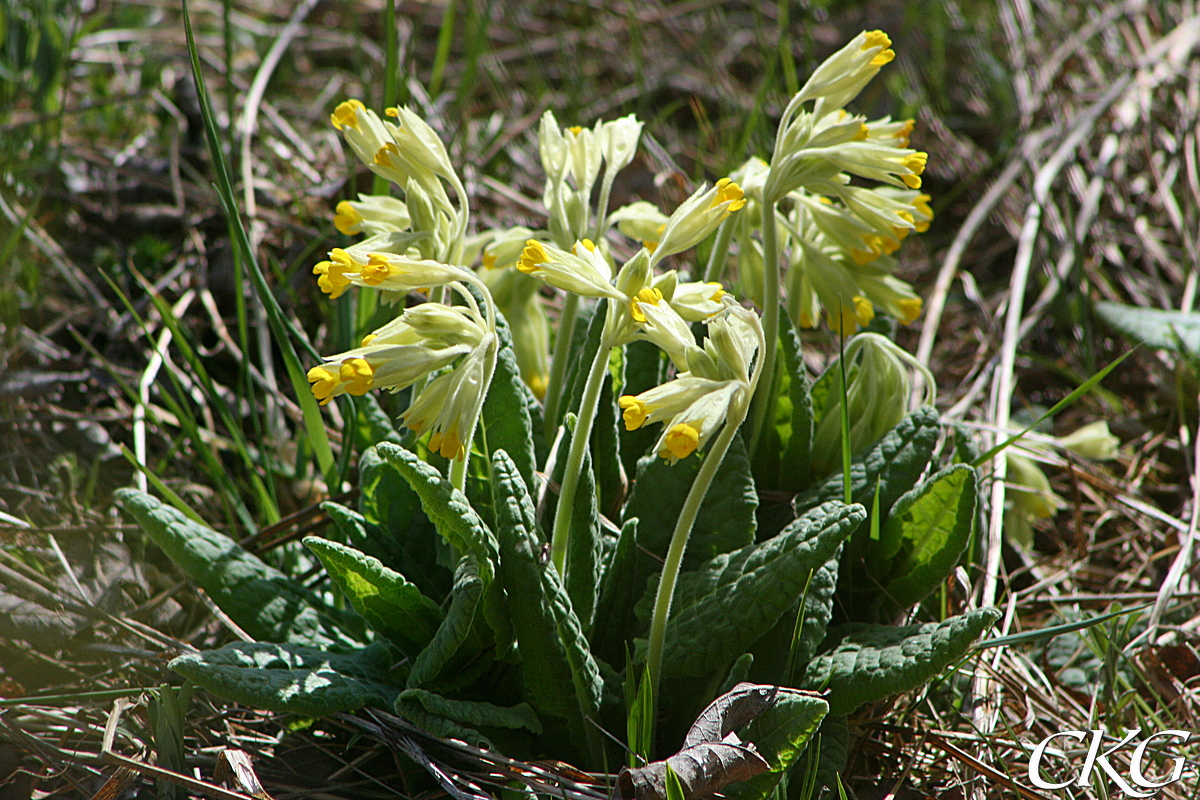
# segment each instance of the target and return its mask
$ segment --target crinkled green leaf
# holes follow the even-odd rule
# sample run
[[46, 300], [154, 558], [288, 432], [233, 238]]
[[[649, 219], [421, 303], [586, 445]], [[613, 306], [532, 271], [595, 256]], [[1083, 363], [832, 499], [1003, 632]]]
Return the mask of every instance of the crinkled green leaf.
[[[593, 457], [593, 471], [600, 511], [611, 511], [616, 501], [623, 493], [624, 471], [620, 461], [621, 442], [618, 433], [620, 417], [613, 390], [613, 377], [610, 372], [603, 377], [590, 439], [590, 451]], [[563, 419], [568, 411], [579, 415], [579, 409], [589, 372], [602, 338], [607, 306], [602, 302], [591, 306], [582, 306], [576, 323], [572, 359], [568, 365], [564, 382], [566, 402], [560, 410]]]
[[741, 800], [764, 800], [771, 796], [783, 775], [803, 752], [814, 732], [830, 708], [825, 700], [812, 694], [781, 688], [775, 703], [756, 717], [741, 733], [741, 738], [754, 744], [761, 755], [771, 766], [770, 771], [725, 788], [724, 792], [727, 796]]
[[311, 535], [302, 541], [320, 559], [327, 571], [355, 609], [375, 631], [395, 644], [408, 656], [415, 657], [429, 643], [442, 620], [442, 612], [438, 604], [423, 595], [415, 585], [407, 581], [403, 575], [384, 566], [379, 560], [356, 549]]
[[[663, 676], [702, 676], [729, 663], [767, 633], [787, 610], [793, 608], [803, 592], [810, 573], [820, 569], [867, 516], [863, 508], [830, 501], [791, 523], [776, 537], [709, 560], [696, 571], [680, 574], [665, 639]], [[641, 605], [648, 609], [657, 586], [653, 580]]]
[[[898, 498], [914, 486], [928, 465], [940, 433], [940, 423], [937, 411], [930, 407], [922, 407], [909, 414], [868, 451], [854, 461], [851, 467], [851, 481], [853, 501], [870, 508], [873, 502], [877, 483], [879, 488], [879, 508], [885, 515]], [[799, 512], [826, 501], [843, 497], [843, 476], [839, 473], [831, 476], [796, 499], [795, 506]]]
[[323, 647], [349, 647], [362, 643], [351, 634], [357, 623], [347, 619], [346, 614], [323, 603], [317, 596], [247, 551], [225, 535], [197, 523], [148, 494], [129, 488], [117, 490], [116, 497], [147, 533], [213, 600], [237, 625], [257, 640]]
[[452, 561], [449, 548], [436, 534], [436, 528], [424, 511], [419, 497], [395, 465], [382, 458], [375, 446], [362, 452], [358, 466], [359, 509], [363, 520], [365, 536], [359, 540], [346, 542], [379, 559], [384, 565], [409, 577], [428, 597], [440, 597], [450, 590]]
[[974, 610], [941, 622], [899, 627], [861, 623], [852, 623], [829, 631], [831, 650], [815, 657], [809, 664], [803, 682], [805, 688], [817, 690], [828, 688], [830, 714], [840, 716], [849, 714], [863, 704], [876, 701], [918, 687], [935, 676], [965, 653], [978, 636], [999, 618], [999, 612], [991, 608]]
[[502, 315], [497, 310], [497, 332], [500, 346], [493, 376], [481, 413], [477, 435], [477, 443], [486, 455], [485, 463], [495, 451], [503, 449], [515, 463], [524, 481], [531, 487], [537, 467], [532, 422], [529, 410], [532, 393], [521, 378], [513, 349], [511, 333]]
[[623, 525], [615, 547], [605, 567], [595, 617], [601, 624], [593, 625], [591, 634], [592, 650], [600, 659], [609, 663], [620, 663], [624, 659], [626, 639], [632, 639], [631, 633], [634, 625], [634, 607], [644, 588], [646, 582], [637, 583], [634, 562], [637, 556], [637, 530], [639, 522], [636, 518], [631, 518]]
[[[735, 436], [724, 459], [718, 468], [712, 482], [713, 490], [706, 495], [694, 524], [683, 563], [683, 569], [691, 569], [719, 554], [733, 551], [754, 541], [756, 527], [755, 512], [758, 506], [758, 498], [744, 444], [740, 436]], [[672, 465], [662, 458], [651, 455], [639, 460], [636, 483], [623, 510], [623, 519], [639, 518], [639, 545], [644, 550], [664, 557], [677, 520], [700, 465], [699, 458], [689, 457]], [[657, 568], [653, 557], [647, 556], [639, 563], [644, 569], [640, 576], [641, 580]]]
[[457, 570], [449, 608], [429, 643], [414, 660], [408, 680], [409, 688], [433, 685], [448, 687], [460, 685], [475, 674], [474, 666], [484, 663], [480, 656], [486, 644], [476, 630], [478, 608], [483, 591], [483, 583], [478, 574], [476, 558], [470, 555], [462, 557]]
[[398, 697], [394, 709], [395, 713], [425, 732], [441, 738], [459, 740], [484, 750], [493, 750], [493, 743], [479, 731], [444, 716], [426, 711], [424, 707], [410, 699], [401, 703]]
[[404, 448], [384, 442], [377, 448], [380, 455], [397, 468], [419, 497], [426, 516], [433, 522], [439, 535], [455, 550], [456, 558], [466, 554], [475, 555], [478, 572], [484, 586], [483, 613], [495, 636], [498, 657], [505, 657], [512, 644], [512, 630], [502, 586], [494, 580], [498, 553], [497, 539], [463, 494], [453, 487], [435, 468]]
[[780, 458], [780, 488], [789, 491], [799, 491], [811, 484], [811, 452], [814, 429], [814, 417], [813, 404], [810, 392], [811, 382], [802, 358], [802, 348], [799, 338], [791, 325], [788, 315], [784, 314], [780, 317], [785, 323], [780, 334], [782, 363], [786, 367], [788, 377], [787, 396], [790, 401], [790, 425]]
[[377, 447], [378, 454], [397, 468], [418, 496], [425, 514], [434, 524], [441, 537], [455, 549], [460, 556], [469, 553], [476, 556], [480, 576], [486, 584], [492, 581], [498, 551], [495, 537], [472, 507], [465, 496], [451, 485], [436, 469], [413, 453], [397, 445], [384, 443]]
[[821, 786], [834, 787], [839, 776], [845, 774], [848, 765], [851, 739], [848, 723], [845, 717], [826, 716], [813, 740], [815, 744], [819, 739], [820, 745], [819, 759], [816, 771], [816, 785], [818, 793]]
[[390, 708], [399, 690], [392, 685], [391, 658], [385, 645], [377, 643], [362, 649], [340, 654], [288, 644], [234, 642], [218, 649], [182, 655], [169, 663], [170, 668], [217, 695], [255, 708], [314, 717], [352, 711], [367, 705]]
[[813, 572], [803, 598], [804, 606], [802, 624], [793, 657], [792, 650], [797, 616], [800, 612], [799, 602], [784, 613], [770, 632], [760, 638], [752, 648], [757, 674], [778, 677], [780, 683], [791, 685], [794, 676], [786, 673], [790, 661], [793, 674], [801, 672], [824, 638], [827, 627], [832, 617], [843, 547], [838, 548], [828, 560]]
[[521, 658], [526, 693], [538, 710], [567, 719], [573, 731], [588, 733], [593, 727], [584, 718], [596, 719], [603, 687], [600, 671], [588, 647], [570, 600], [551, 562], [543, 558], [543, 543], [537, 532], [533, 504], [514, 464], [502, 450], [493, 455], [493, 486], [501, 549], [500, 572], [507, 594], [513, 628]]
[[409, 688], [400, 693], [396, 705], [397, 709], [403, 709], [417, 703], [427, 711], [475, 728], [488, 727], [526, 730], [536, 734], [542, 734], [542, 726], [529, 703], [522, 703], [509, 707], [505, 707], [486, 702], [449, 699], [439, 694], [418, 688]]
[[[577, 486], [574, 506], [571, 510], [571, 532], [565, 557], [563, 583], [586, 635], [591, 631], [601, 580], [602, 539], [598, 504], [590, 451], [585, 449]], [[565, 431], [559, 439], [555, 459], [556, 468], [551, 478], [560, 485], [575, 429], [575, 415], [569, 412], [565, 418]]]
[[881, 556], [889, 562], [889, 572], [882, 576], [885, 588], [877, 594], [887, 599], [886, 606], [894, 610], [902, 610], [920, 601], [936, 588], [956, 563], [970, 540], [974, 527], [976, 504], [976, 472], [966, 464], [950, 465], [903, 496], [896, 502], [881, 529], [879, 547]]
[[402, 444], [402, 437], [393, 420], [383, 409], [376, 394], [369, 393], [354, 399], [354, 404], [357, 417], [356, 440], [364, 451], [369, 447], [383, 441], [388, 441], [397, 444]]
[[1162, 310], [1132, 306], [1109, 302], [1098, 302], [1095, 306], [1097, 313], [1110, 325], [1119, 332], [1132, 339], [1155, 348], [1183, 352], [1194, 358], [1200, 358], [1200, 313]]

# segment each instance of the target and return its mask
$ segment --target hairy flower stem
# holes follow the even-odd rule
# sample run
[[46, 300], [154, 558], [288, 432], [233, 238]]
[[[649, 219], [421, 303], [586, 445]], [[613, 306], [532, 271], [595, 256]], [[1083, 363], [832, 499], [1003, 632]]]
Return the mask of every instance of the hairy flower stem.
[[[468, 463], [473, 443], [473, 439], [481, 414], [483, 402], [481, 400], [470, 421], [467, 435], [464, 441], [464, 455], [461, 460], [455, 459], [451, 461], [450, 472], [450, 482], [454, 488], [465, 494], [465, 482]], [[492, 340], [489, 344], [486, 356], [483, 379], [483, 391], [485, 400], [493, 377], [497, 359], [499, 340], [492, 333]]]
[[577, 420], [563, 474], [563, 478], [556, 508], [551, 546], [551, 556], [560, 576], [564, 575], [565, 557], [578, 482], [596, 413], [603, 379], [607, 374], [610, 350], [610, 346], [602, 339], [590, 368], [581, 401]]
[[725, 219], [717, 229], [717, 235], [710, 253], [703, 278], [704, 282], [720, 282], [726, 263], [735, 223], [733, 219]]
[[567, 293], [560, 318], [551, 365], [551, 369], [545, 393], [544, 417], [546, 422], [547, 435], [551, 436], [559, 423], [561, 397], [563, 389], [562, 384], [564, 380], [572, 342], [579, 300], [579, 296], [573, 293]]
[[762, 376], [758, 383], [753, 403], [752, 429], [749, 451], [752, 460], [760, 442], [765, 426], [774, 417], [775, 393], [775, 363], [779, 329], [780, 275], [777, 231], [775, 219], [775, 202], [764, 199], [762, 232], [764, 269], [764, 305], [762, 317], [762, 325], [765, 337], [762, 359]]
[[746, 415], [744, 409], [741, 414], [730, 417], [705, 457], [686, 498], [671, 539], [659, 584], [652, 615], [646, 667], [655, 701], [658, 697], [666, 630], [675, 588], [689, 537], [701, 504], [709, 488], [715, 474]]

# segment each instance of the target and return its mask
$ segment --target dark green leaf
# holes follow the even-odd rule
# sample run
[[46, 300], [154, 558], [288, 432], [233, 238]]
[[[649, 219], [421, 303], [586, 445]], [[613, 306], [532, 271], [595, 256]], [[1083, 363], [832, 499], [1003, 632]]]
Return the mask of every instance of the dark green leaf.
[[638, 520], [634, 518], [626, 521], [621, 530], [617, 543], [605, 568], [595, 617], [600, 623], [593, 625], [591, 637], [593, 652], [601, 659], [609, 663], [620, 663], [628, 640], [633, 638], [630, 633], [634, 624], [634, 606], [644, 590], [645, 578], [640, 583], [636, 580], [637, 536]]
[[476, 556], [480, 576], [486, 585], [492, 581], [498, 551], [495, 538], [463, 494], [456, 489], [433, 467], [402, 447], [384, 442], [376, 448], [380, 456], [396, 467], [418, 496], [425, 514], [434, 524], [441, 537], [454, 548], [459, 556], [470, 553]]
[[964, 463], [947, 467], [898, 500], [881, 529], [880, 549], [883, 558], [890, 560], [891, 566], [882, 593], [892, 610], [902, 610], [920, 601], [933, 590], [956, 564], [973, 533], [976, 504], [976, 477], [974, 469]]
[[485, 464], [496, 450], [503, 449], [513, 460], [527, 485], [532, 486], [537, 464], [534, 446], [534, 434], [529, 410], [532, 393], [521, 378], [513, 349], [510, 330], [502, 315], [497, 310], [497, 330], [500, 346], [493, 378], [482, 409], [476, 440], [485, 455]]
[[[868, 507], [873, 503], [877, 483], [879, 494], [879, 507], [885, 516], [896, 500], [915, 485], [929, 463], [940, 432], [940, 424], [937, 411], [929, 407], [923, 407], [911, 413], [869, 450], [854, 462], [850, 471], [853, 501]], [[839, 472], [796, 499], [795, 504], [798, 512], [830, 500], [843, 498], [843, 478]]]
[[485, 644], [476, 630], [478, 608], [483, 591], [483, 582], [479, 576], [475, 556], [467, 555], [462, 558], [456, 572], [450, 606], [432, 639], [416, 658], [408, 678], [408, 686], [412, 688], [433, 685], [445, 688], [461, 685], [474, 676], [476, 668], [483, 666], [481, 655]]
[[803, 361], [801, 344], [786, 314], [780, 317], [785, 321], [785, 330], [780, 330], [782, 365], [786, 368], [789, 381], [787, 388], [791, 411], [789, 431], [780, 460], [780, 488], [787, 491], [801, 491], [811, 483], [811, 451], [814, 426], [813, 400], [810, 393], [811, 383]]
[[[755, 512], [759, 501], [741, 436], [735, 436], [729, 450], [713, 478], [713, 490], [706, 495], [694, 524], [682, 566], [686, 571], [719, 554], [729, 552], [753, 542], [756, 528]], [[685, 498], [699, 470], [700, 459], [689, 457], [673, 465], [658, 456], [645, 456], [638, 464], [637, 480], [623, 511], [623, 519], [639, 518], [639, 544], [644, 550], [664, 556]]]
[[[696, 571], [680, 574], [667, 631], [663, 667], [664, 676], [702, 676], [727, 664], [767, 633], [787, 610], [793, 608], [803, 592], [810, 573], [828, 563], [841, 544], [867, 516], [861, 506], [846, 506], [832, 500], [793, 522], [773, 539], [712, 558]], [[648, 608], [656, 588], [654, 581], [642, 603]]]
[[990, 608], [974, 610], [938, 623], [898, 627], [894, 626], [853, 623], [830, 631], [830, 650], [814, 658], [809, 664], [802, 684], [809, 689], [827, 689], [831, 715], [845, 716], [864, 704], [916, 688], [935, 676], [966, 652], [978, 636], [999, 618], [999, 612]]
[[345, 631], [355, 629], [345, 614], [326, 605], [312, 593], [240, 546], [228, 537], [191, 520], [178, 511], [135, 489], [120, 489], [115, 496], [138, 521], [147, 533], [213, 600], [233, 621], [254, 638], [263, 641], [323, 647], [347, 647], [360, 643]]
[[400, 574], [384, 566], [379, 560], [350, 547], [317, 537], [304, 538], [304, 543], [321, 561], [335, 582], [357, 611], [377, 633], [392, 641], [409, 657], [415, 657], [430, 641], [442, 620], [441, 608]]
[[355, 710], [368, 704], [389, 709], [398, 691], [391, 683], [391, 660], [386, 646], [378, 643], [359, 650], [338, 654], [287, 644], [235, 642], [219, 649], [183, 655], [170, 662], [169, 667], [195, 683], [222, 697], [260, 709], [316, 717]]
[[456, 700], [419, 688], [411, 688], [402, 691], [397, 699], [397, 709], [401, 709], [410, 704], [419, 704], [424, 710], [476, 728], [490, 727], [527, 730], [535, 734], [542, 734], [542, 727], [532, 708], [526, 702], [510, 707], [504, 707], [485, 702]]
[[507, 595], [513, 629], [521, 658], [526, 692], [537, 709], [568, 720], [573, 731], [587, 735], [594, 729], [584, 718], [597, 719], [603, 685], [599, 669], [587, 646], [581, 627], [553, 564], [543, 557], [543, 542], [537, 533], [533, 505], [515, 466], [502, 450], [493, 455], [493, 491], [501, 550], [500, 573]]
[[420, 498], [397, 468], [381, 456], [374, 446], [364, 451], [359, 460], [359, 509], [364, 522], [363, 539], [352, 544], [369, 555], [379, 558], [384, 565], [410, 577], [428, 597], [442, 597], [449, 591], [453, 561], [447, 546], [436, 536], [437, 530], [423, 509]]
[[829, 708], [825, 700], [813, 694], [781, 688], [775, 703], [752, 721], [741, 733], [742, 739], [754, 743], [759, 752], [771, 767], [770, 771], [726, 788], [725, 795], [740, 800], [765, 800], [772, 795], [782, 776], [801, 754]]
[[1193, 358], [1200, 358], [1200, 313], [1162, 310], [1132, 306], [1108, 302], [1099, 302], [1095, 304], [1096, 313], [1117, 331], [1134, 340], [1158, 349], [1181, 351]]

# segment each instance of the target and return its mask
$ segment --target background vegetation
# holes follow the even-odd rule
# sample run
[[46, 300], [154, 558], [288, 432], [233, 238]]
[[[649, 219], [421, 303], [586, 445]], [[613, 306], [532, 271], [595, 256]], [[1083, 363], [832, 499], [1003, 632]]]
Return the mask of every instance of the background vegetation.
[[[1123, 444], [1111, 463], [1045, 455], [1045, 470], [1065, 507], [1035, 524], [1031, 549], [1004, 543], [1005, 495], [998, 491], [976, 555], [946, 592], [947, 604], [997, 604], [1006, 635], [1146, 603], [1140, 611], [1054, 640], [987, 648], [950, 679], [967, 686], [961, 708], [938, 702], [937, 689], [855, 715], [849, 791], [860, 797], [956, 792], [1011, 797], [1033, 744], [1054, 731], [1097, 728], [1196, 729], [1195, 591], [1190, 556], [1197, 525], [1197, 344], [1190, 343], [1199, 225], [1200, 18], [1187, 2], [669, 3], [399, 3], [394, 33], [403, 69], [392, 90], [429, 120], [450, 144], [484, 226], [540, 220], [535, 121], [549, 107], [567, 125], [636, 112], [648, 134], [632, 178], [617, 188], [614, 205], [638, 196], [672, 208], [700, 181], [721, 176], [751, 153], [767, 154], [780, 109], [813, 65], [861, 29], [885, 29], [899, 57], [856, 103], [866, 114], [916, 118], [913, 145], [931, 154], [924, 181], [937, 213], [930, 233], [906, 243], [902, 275], [926, 298], [926, 314], [898, 337], [933, 368], [943, 416], [985, 437], [1013, 419], [1033, 419], [1134, 343], [1121, 330], [1150, 340], [1083, 401], [1045, 425], [1058, 436], [1104, 418]], [[0, 414], [0, 697], [0, 793], [91, 797], [107, 781], [136, 787], [142, 771], [121, 772], [101, 750], [105, 724], [113, 720], [117, 753], [151, 749], [162, 766], [197, 764], [208, 777], [223, 746], [249, 750], [271, 795], [385, 796], [396, 787], [391, 756], [328, 721], [285, 735], [279, 721], [205, 695], [115, 713], [113, 697], [173, 680], [162, 665], [186, 643], [212, 647], [230, 638], [229, 622], [112, 508], [111, 491], [138, 481], [179, 495], [211, 524], [285, 565], [297, 552], [287, 544], [328, 523], [315, 503], [339, 492], [314, 471], [299, 416], [215, 195], [178, 9], [172, 2], [0, 2]], [[336, 352], [348, 339], [354, 316], [318, 296], [310, 265], [338, 239], [331, 222], [334, 203], [370, 186], [352, 172], [327, 117], [346, 96], [383, 106], [387, 33], [381, 3], [194, 4], [192, 16], [254, 242], [278, 300], [319, 352]], [[1152, 317], [1103, 310], [1102, 301], [1184, 313], [1171, 329]], [[807, 339], [806, 357], [819, 369], [836, 346], [821, 332]], [[1001, 568], [995, 581], [982, 568], [991, 552]], [[1194, 772], [1169, 793], [1196, 787]]]

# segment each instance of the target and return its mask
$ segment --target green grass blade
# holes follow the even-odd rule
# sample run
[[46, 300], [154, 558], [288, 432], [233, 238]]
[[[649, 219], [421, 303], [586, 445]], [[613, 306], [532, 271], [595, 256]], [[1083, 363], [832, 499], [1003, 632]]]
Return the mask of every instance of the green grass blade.
[[976, 649], [983, 649], [1029, 643], [1092, 627], [1112, 619], [1137, 612], [1150, 607], [1154, 603], [1147, 603], [1136, 607], [1110, 612], [1099, 616], [1064, 624], [991, 639], [977, 644]]
[[976, 459], [971, 465], [977, 468], [987, 463], [995, 456], [1018, 441], [1044, 421], [1072, 404], [1098, 384], [1114, 369], [1134, 352], [1136, 348], [1123, 354], [1094, 374], [1068, 395], [1039, 417], [1028, 427], [987, 451]]
[[189, 4], [183, 0], [183, 16], [190, 60], [214, 171], [217, 179], [217, 191], [223, 207], [234, 228], [237, 244], [243, 254], [258, 296], [264, 304], [274, 339], [283, 356], [287, 371], [303, 415], [304, 427], [321, 471], [329, 486], [340, 485], [334, 458], [317, 402], [309, 389], [307, 378], [295, 350], [293, 337], [307, 346], [307, 340], [289, 324], [274, 297], [256, 258], [236, 205], [235, 195], [220, 145], [219, 133], [203, 77], [198, 51], [190, 20]]
[[455, 27], [456, 3], [452, 0], [446, 4], [441, 22], [428, 90], [428, 94], [431, 99], [436, 98], [440, 92]]

